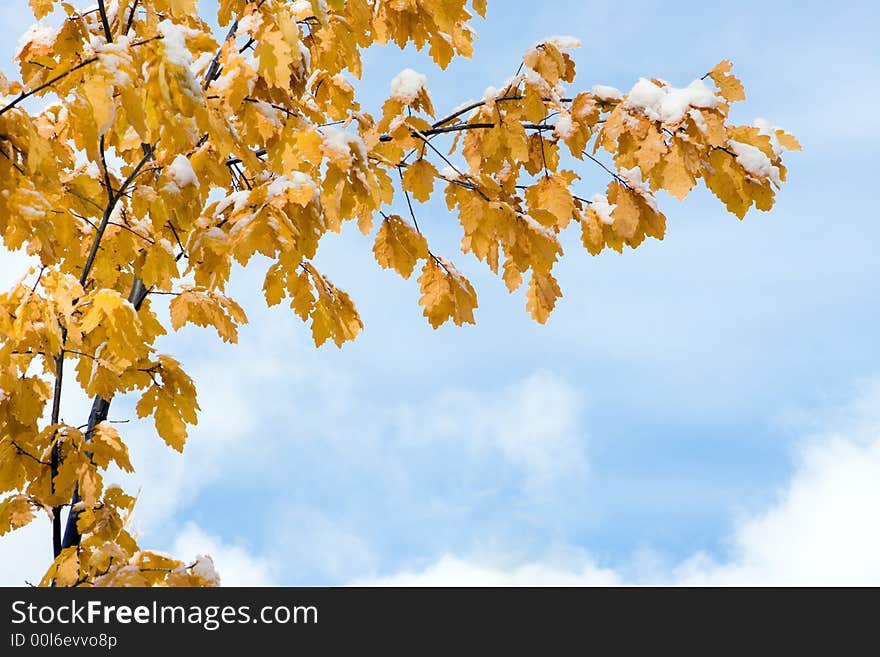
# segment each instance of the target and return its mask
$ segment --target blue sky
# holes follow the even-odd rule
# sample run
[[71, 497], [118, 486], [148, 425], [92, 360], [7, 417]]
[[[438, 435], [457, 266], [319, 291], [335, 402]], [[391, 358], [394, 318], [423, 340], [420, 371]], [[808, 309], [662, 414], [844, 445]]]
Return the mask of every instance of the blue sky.
[[[195, 375], [204, 412], [183, 457], [161, 448], [146, 424], [123, 424], [143, 488], [138, 518], [144, 544], [168, 550], [213, 552], [229, 583], [334, 584], [352, 583], [870, 582], [878, 585], [876, 510], [880, 477], [880, 351], [877, 347], [880, 227], [873, 202], [878, 56], [874, 43], [880, 12], [873, 2], [841, 2], [832, 13], [819, 2], [655, 3], [526, 2], [493, 0], [487, 20], [479, 22], [476, 55], [439, 72], [422, 54], [390, 48], [368, 51], [360, 99], [365, 108], [379, 108], [393, 76], [406, 66], [425, 73], [440, 114], [512, 75], [524, 50], [546, 35], [571, 34], [583, 40], [574, 90], [600, 83], [629, 89], [640, 76], [661, 77], [681, 87], [728, 57], [749, 96], [733, 110], [739, 122], [763, 116], [798, 136], [805, 151], [788, 156], [789, 178], [773, 211], [734, 219], [709, 192], [697, 190], [683, 203], [661, 197], [669, 223], [668, 238], [625, 253], [590, 257], [569, 234], [558, 277], [565, 296], [546, 327], [527, 317], [522, 293], [512, 295], [478, 263], [455, 252], [460, 236], [442, 202], [418, 208], [420, 223], [437, 251], [449, 255], [474, 282], [480, 298], [477, 327], [430, 329], [417, 307], [418, 286], [376, 266], [367, 240], [351, 229], [324, 241], [318, 263], [357, 303], [367, 328], [354, 345], [315, 351], [307, 328], [283, 308], [265, 311], [260, 293], [262, 268], [235, 274], [232, 289], [252, 317], [237, 346], [224, 345], [207, 332], [185, 329], [162, 344]], [[0, 551], [37, 570], [48, 522], [0, 543]], [[0, 60], [8, 73], [15, 39], [32, 21], [22, 3], [4, 3]], [[605, 189], [606, 175], [598, 167], [579, 166], [585, 196]], [[20, 260], [2, 255], [0, 282], [6, 288], [19, 276]], [[132, 417], [132, 400], [114, 402], [115, 418]], [[85, 402], [70, 401], [65, 413], [84, 416]], [[21, 583], [20, 567], [1, 579]]]

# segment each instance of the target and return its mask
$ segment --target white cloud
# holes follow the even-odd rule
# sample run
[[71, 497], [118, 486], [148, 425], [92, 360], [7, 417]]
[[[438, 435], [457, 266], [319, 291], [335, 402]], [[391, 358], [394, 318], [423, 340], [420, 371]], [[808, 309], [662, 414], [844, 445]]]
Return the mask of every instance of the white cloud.
[[378, 556], [367, 540], [341, 518], [333, 518], [313, 510], [293, 508], [277, 518], [279, 528], [272, 542], [271, 556], [283, 569], [287, 583], [299, 583], [318, 574], [320, 582], [343, 582], [361, 573], [374, 571], [378, 563]]
[[731, 558], [718, 561], [700, 552], [672, 568], [651, 567], [646, 570], [643, 563], [629, 564], [620, 571], [641, 573], [633, 578], [600, 566], [584, 555], [575, 567], [551, 558], [504, 567], [485, 558], [462, 558], [446, 555], [421, 570], [411, 570], [369, 580], [357, 580], [357, 584], [433, 586], [456, 585], [574, 585], [655, 584], [744, 586], [749, 585], [880, 585], [880, 528], [876, 522], [880, 489], [880, 384], [872, 384], [849, 406], [831, 415], [834, 426], [805, 440], [800, 451], [797, 469], [771, 508], [739, 519], [731, 536]]
[[37, 519], [24, 528], [7, 534], [0, 538], [0, 586], [24, 586], [28, 583], [37, 585], [52, 562], [51, 524], [43, 513]]
[[554, 374], [547, 372], [538, 372], [498, 390], [478, 392], [461, 387], [447, 391], [436, 399], [425, 403], [402, 406], [398, 409], [396, 430], [402, 444], [447, 443], [458, 441], [464, 449], [478, 454], [489, 452], [500, 456], [523, 474], [526, 488], [538, 496], [559, 481], [571, 478], [580, 479], [586, 475], [587, 467], [580, 416], [583, 405], [582, 396], [577, 390]]
[[700, 554], [681, 566], [675, 578], [684, 584], [845, 585], [880, 585], [880, 527], [877, 522], [880, 493], [880, 384], [871, 384], [858, 398], [834, 419], [843, 426], [810, 439], [801, 452], [798, 469], [774, 507], [739, 522], [733, 537], [734, 557], [729, 563], [715, 563]]
[[589, 562], [585, 562], [579, 569], [567, 570], [560, 566], [542, 563], [527, 563], [507, 569], [500, 567], [479, 564], [460, 559], [446, 554], [435, 563], [420, 571], [407, 571], [379, 579], [355, 581], [353, 585], [364, 586], [581, 586], [615, 586], [621, 583], [619, 576], [613, 570], [600, 568]]
[[243, 545], [229, 544], [207, 533], [195, 524], [188, 523], [175, 539], [172, 555], [177, 558], [191, 563], [198, 555], [207, 554], [212, 557], [223, 586], [273, 586], [277, 580], [273, 573], [273, 567], [270, 561], [254, 555]]

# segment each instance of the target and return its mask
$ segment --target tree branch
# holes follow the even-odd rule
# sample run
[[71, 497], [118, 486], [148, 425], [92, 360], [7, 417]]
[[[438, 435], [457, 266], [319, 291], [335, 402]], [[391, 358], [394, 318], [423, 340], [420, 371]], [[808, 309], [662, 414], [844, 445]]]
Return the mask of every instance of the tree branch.
[[[79, 494], [78, 485], [74, 490], [63, 539], [60, 543], [60, 549], [64, 549], [75, 545], [79, 545], [81, 538], [77, 525], [80, 512], [73, 508], [81, 499]], [[107, 400], [100, 396], [96, 396], [89, 416], [87, 428], [85, 435], [85, 441], [90, 443], [96, 426], [107, 419], [112, 400]], [[134, 306], [135, 312], [138, 312], [147, 296], [148, 292], [140, 278], [135, 277], [127, 300]], [[59, 513], [55, 516], [60, 518]]]
[[132, 27], [134, 19], [140, 0], [134, 0], [130, 12], [124, 32], [125, 35], [128, 35]]
[[27, 98], [40, 92], [72, 73], [88, 65], [98, 61], [98, 57], [91, 57], [52, 78], [46, 82], [27, 92], [23, 92], [7, 105], [0, 110], [0, 116], [8, 111]]
[[109, 23], [105, 6], [104, 0], [97, 0], [98, 8], [106, 40], [108, 43], [112, 43], [113, 41], [112, 35]]
[[624, 185], [628, 189], [632, 189], [631, 185], [624, 179], [616, 173], [610, 169], [603, 163], [587, 151], [583, 151], [583, 154], [587, 156], [591, 160], [602, 168], [614, 178], [618, 182]]
[[[433, 123], [431, 128], [438, 128], [473, 110], [486, 105], [487, 101], [483, 100], [474, 102]], [[525, 96], [519, 95], [509, 96], [505, 95], [494, 100], [494, 102], [502, 102], [519, 100], [523, 100]], [[572, 102], [574, 98], [561, 98], [558, 102]], [[544, 101], [550, 101], [551, 99], [545, 97]]]
[[115, 193], [110, 194], [108, 205], [105, 210], [89, 254], [83, 269], [80, 279], [80, 285], [85, 286], [90, 272], [93, 265], [103, 236], [116, 205], [131, 183], [152, 156], [155, 146], [154, 145], [144, 150], [146, 151], [142, 159], [133, 170]]
[[[63, 379], [64, 353], [63, 346], [66, 340], [67, 334], [67, 328], [62, 326], [61, 337], [62, 350], [55, 358], [55, 381], [53, 393], [53, 402], [51, 416], [51, 425], [57, 425], [59, 421], [61, 396]], [[61, 506], [55, 506], [53, 510], [53, 518], [52, 522], [53, 532], [53, 553], [56, 559], [62, 549], [61, 524]], [[60, 449], [58, 443], [54, 442], [52, 447], [50, 459], [51, 483], [51, 489], [54, 494], [54, 483], [60, 467]]]
[[[110, 185], [108, 172], [104, 156], [104, 138], [102, 134], [100, 142], [101, 154], [108, 196], [108, 204], [104, 211], [101, 223], [97, 228], [94, 241], [80, 277], [80, 285], [84, 286], [94, 263], [100, 244], [116, 205], [128, 186], [152, 155], [155, 146], [146, 148], [144, 157], [115, 193]], [[59, 422], [61, 394], [63, 382], [64, 350], [67, 334], [66, 326], [61, 328], [61, 351], [55, 359], [55, 383], [53, 393], [53, 403], [51, 421], [53, 425]], [[61, 536], [61, 507], [53, 507], [53, 550], [56, 557], [65, 546]], [[52, 489], [60, 466], [60, 450], [57, 443], [53, 445], [50, 462], [52, 481]], [[144, 288], [141, 282], [136, 278], [134, 282]], [[136, 292], [133, 285], [132, 296]], [[139, 302], [143, 302], [144, 295]], [[100, 398], [96, 398], [96, 405]]]
[[220, 68], [219, 62], [222, 52], [223, 47], [227, 41], [235, 37], [238, 26], [238, 21], [234, 20], [223, 42], [212, 60], [210, 65], [206, 73], [204, 82], [203, 83], [203, 89], [207, 90], [212, 81], [219, 76]]
[[[31, 90], [21, 93], [7, 105], [0, 109], [0, 115], [10, 110], [26, 99], [46, 89], [70, 74], [98, 61], [98, 57], [96, 56], [87, 59], [61, 73]], [[131, 44], [131, 47], [136, 47], [164, 37], [160, 35], [137, 42]]]
[[401, 184], [401, 188], [404, 193], [411, 218], [412, 218], [415, 229], [421, 234], [421, 231], [419, 227], [418, 222], [415, 215], [412, 203], [408, 190], [405, 189], [402, 169], [399, 165], [397, 168], [400, 179]]

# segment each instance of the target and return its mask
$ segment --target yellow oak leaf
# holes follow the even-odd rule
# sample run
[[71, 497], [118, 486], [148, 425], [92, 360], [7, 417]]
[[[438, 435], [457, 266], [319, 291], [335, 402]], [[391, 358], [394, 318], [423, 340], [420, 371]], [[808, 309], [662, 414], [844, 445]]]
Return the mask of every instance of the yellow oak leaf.
[[364, 325], [349, 295], [332, 284], [311, 265], [307, 265], [307, 270], [310, 275], [317, 297], [311, 309], [312, 330], [314, 342], [318, 348], [330, 338], [340, 349], [344, 343], [355, 339]]
[[728, 60], [722, 60], [708, 74], [717, 85], [722, 95], [728, 102], [732, 102], [745, 100], [745, 95], [744, 88], [740, 81], [730, 73], [733, 64]]
[[661, 159], [668, 149], [664, 136], [660, 129], [653, 123], [646, 132], [640, 143], [638, 150], [635, 152], [636, 162], [641, 170], [646, 174], [652, 170]]
[[135, 471], [129, 459], [128, 447], [122, 440], [117, 430], [106, 422], [101, 422], [93, 430], [88, 448], [92, 455], [92, 459], [98, 467], [107, 468], [111, 461], [115, 462], [121, 469], [127, 472]]
[[530, 213], [537, 218], [537, 214], [542, 210], [550, 213], [555, 217], [557, 226], [562, 229], [566, 228], [573, 216], [574, 206], [574, 200], [569, 185], [577, 176], [571, 172], [564, 171], [557, 174], [543, 177], [535, 184], [526, 189], [526, 200], [530, 209]]
[[411, 192], [416, 199], [421, 202], [428, 201], [433, 190], [435, 178], [439, 176], [437, 169], [427, 159], [421, 158], [408, 167], [403, 175], [403, 185], [405, 189]]
[[615, 181], [609, 184], [607, 195], [608, 200], [616, 206], [612, 212], [614, 231], [623, 238], [629, 238], [634, 235], [639, 222], [640, 210], [635, 194], [629, 189]]
[[424, 237], [412, 226], [397, 215], [391, 215], [384, 219], [377, 235], [373, 250], [377, 261], [383, 268], [396, 270], [401, 276], [408, 279], [411, 275], [418, 260], [428, 258], [428, 245]]
[[780, 129], [776, 129], [776, 135], [778, 140], [783, 147], [789, 150], [798, 151], [802, 150], [802, 147], [798, 140], [792, 135]]
[[556, 304], [557, 299], [563, 295], [557, 281], [550, 272], [534, 271], [531, 277], [527, 292], [527, 310], [536, 321], [542, 324], [546, 323]]
[[283, 32], [274, 24], [265, 20], [258, 35], [257, 45], [253, 52], [259, 63], [258, 72], [270, 85], [286, 90], [290, 89], [291, 70], [294, 61], [293, 52], [290, 44], [285, 40]]
[[450, 319], [459, 327], [465, 323], [475, 324], [474, 311], [478, 306], [476, 294], [471, 284], [449, 261], [440, 258], [428, 257], [419, 279], [422, 295], [420, 302], [424, 309], [424, 315], [435, 329]]
[[678, 199], [684, 199], [696, 184], [696, 179], [687, 166], [683, 142], [678, 139], [674, 139], [668, 152], [663, 157], [653, 170], [651, 182], [653, 188], [663, 188]]
[[144, 284], [147, 288], [153, 288], [164, 291], [170, 291], [174, 280], [178, 278], [179, 274], [176, 257], [173, 247], [167, 239], [161, 239], [142, 252], [142, 263], [136, 267]]
[[36, 19], [40, 20], [42, 19], [53, 11], [56, 0], [30, 0], [30, 5]]
[[603, 251], [606, 244], [604, 236], [603, 225], [594, 209], [587, 207], [586, 215], [581, 221], [581, 237], [583, 245], [591, 255], [597, 255]]
[[13, 495], [0, 502], [0, 537], [10, 531], [18, 529], [30, 523], [34, 517], [32, 506], [24, 495]]
[[79, 546], [71, 546], [73, 547], [64, 548], [49, 568], [41, 581], [40, 585], [45, 587], [52, 585], [69, 587], [78, 583], [80, 579], [80, 569]]
[[156, 428], [159, 435], [168, 445], [178, 451], [182, 451], [187, 437], [187, 424], [197, 424], [196, 412], [199, 408], [196, 399], [196, 390], [191, 378], [182, 370], [176, 360], [168, 356], [159, 356], [158, 361], [150, 369], [154, 383], [146, 391], [137, 404], [136, 409], [139, 419], [153, 415]]
[[189, 322], [202, 327], [212, 326], [216, 329], [219, 336], [226, 342], [236, 343], [238, 338], [238, 326], [247, 322], [247, 317], [243, 309], [232, 299], [218, 292], [202, 288], [186, 288], [172, 300], [169, 307], [172, 326], [176, 331]]

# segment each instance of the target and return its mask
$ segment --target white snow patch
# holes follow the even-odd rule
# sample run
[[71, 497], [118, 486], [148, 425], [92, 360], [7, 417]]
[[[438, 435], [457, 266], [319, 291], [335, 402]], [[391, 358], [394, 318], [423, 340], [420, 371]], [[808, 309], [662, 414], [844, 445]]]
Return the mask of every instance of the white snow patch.
[[712, 90], [701, 80], [695, 80], [684, 88], [676, 88], [664, 82], [661, 86], [642, 77], [629, 93], [624, 106], [640, 110], [652, 120], [670, 124], [679, 123], [691, 107], [702, 108], [714, 108], [717, 104], [717, 98]]
[[233, 212], [235, 213], [241, 210], [247, 203], [249, 199], [250, 193], [247, 189], [240, 191], [234, 192], [219, 201], [215, 211], [216, 214], [221, 214], [227, 210], [230, 206], [233, 206]]
[[642, 171], [637, 165], [629, 169], [625, 168], [620, 168], [620, 176], [629, 183], [632, 187], [643, 187]]
[[550, 89], [550, 88], [546, 80], [535, 70], [529, 67], [524, 67], [520, 75], [512, 79], [505, 85], [505, 89], [518, 86], [520, 80], [524, 80], [527, 84], [539, 87], [545, 89]]
[[606, 85], [597, 85], [592, 86], [591, 92], [593, 96], [602, 101], [620, 101], [623, 97], [623, 93], [615, 87]]
[[297, 43], [303, 65], [303, 69], [307, 71], [311, 68], [311, 51], [305, 45], [302, 41], [298, 41]]
[[582, 41], [574, 36], [554, 36], [544, 40], [544, 43], [549, 43], [561, 50], [581, 48], [582, 46]]
[[26, 46], [31, 45], [42, 47], [50, 47], [53, 45], [58, 33], [58, 30], [42, 23], [37, 23], [32, 25], [21, 37], [18, 42], [18, 47], [15, 54], [17, 60]]
[[605, 196], [601, 194], [596, 194], [590, 198], [591, 203], [590, 207], [595, 211], [600, 221], [608, 225], [614, 224], [614, 217], [611, 215], [615, 207], [610, 204]]
[[192, 63], [192, 55], [186, 44], [186, 29], [168, 19], [164, 19], [156, 26], [163, 38], [162, 42], [167, 57], [169, 61], [177, 66], [188, 68]]
[[254, 12], [240, 19], [238, 23], [238, 33], [252, 33], [260, 27], [262, 23], [262, 15], [258, 12]]
[[220, 578], [215, 568], [213, 560], [209, 555], [198, 555], [192, 567], [193, 574], [204, 579], [212, 586], [220, 586]]
[[172, 182], [180, 189], [191, 185], [199, 188], [199, 181], [193, 169], [190, 160], [185, 156], [179, 153], [175, 158], [167, 170]]
[[277, 127], [281, 127], [282, 124], [277, 110], [270, 104], [264, 101], [256, 101], [258, 102], [252, 103], [255, 109], [266, 119]]
[[289, 7], [291, 12], [296, 19], [297, 20], [303, 20], [311, 16], [314, 12], [310, 0], [294, 0]]
[[220, 227], [214, 226], [206, 230], [200, 237], [200, 239], [205, 240], [226, 241], [227, 235]]
[[214, 58], [214, 54], [210, 52], [203, 52], [195, 59], [191, 67], [191, 71], [194, 76], [202, 76], [207, 70]]
[[546, 226], [538, 222], [532, 217], [528, 215], [522, 215], [522, 216], [526, 223], [532, 230], [541, 234], [545, 238], [551, 241], [557, 241], [554, 232]]
[[557, 120], [554, 126], [555, 133], [564, 140], [568, 139], [574, 135], [576, 131], [576, 127], [573, 122], [570, 114], [566, 113], [562, 113]]
[[322, 131], [323, 146], [325, 151], [337, 156], [337, 159], [341, 159], [345, 160], [347, 166], [351, 166], [352, 160], [352, 147], [358, 151], [362, 158], [366, 159], [366, 148], [364, 142], [358, 135], [330, 126], [321, 129]]
[[278, 176], [269, 186], [267, 190], [267, 199], [271, 199], [284, 194], [288, 190], [292, 189], [297, 190], [305, 186], [309, 186], [314, 188], [312, 179], [304, 173], [298, 171], [294, 171], [289, 174]]
[[702, 112], [695, 108], [691, 108], [688, 112], [688, 116], [692, 119], [697, 128], [703, 133], [707, 132], [708, 127]]
[[756, 118], [753, 123], [753, 127], [757, 128], [760, 134], [769, 137], [771, 146], [776, 157], [780, 156], [784, 149], [780, 142], [776, 133], [777, 130], [783, 130], [779, 127], [771, 124], [765, 119], [761, 118]]
[[450, 113], [452, 114], [456, 114], [464, 110], [474, 104], [475, 101], [472, 98], [461, 103], [453, 108]]
[[186, 44], [186, 35], [192, 31], [165, 18], [156, 26], [163, 38], [162, 42], [166, 57], [170, 63], [185, 70], [185, 84], [182, 89], [193, 99], [198, 99], [201, 94], [201, 88], [191, 71], [193, 64], [192, 54]]
[[732, 140], [728, 140], [728, 147], [734, 152], [737, 162], [750, 174], [759, 179], [769, 179], [778, 186], [781, 184], [780, 177], [780, 171], [760, 149], [752, 145]]
[[397, 75], [391, 82], [391, 97], [405, 104], [410, 104], [414, 102], [419, 93], [423, 90], [427, 92], [427, 77], [407, 67]]

